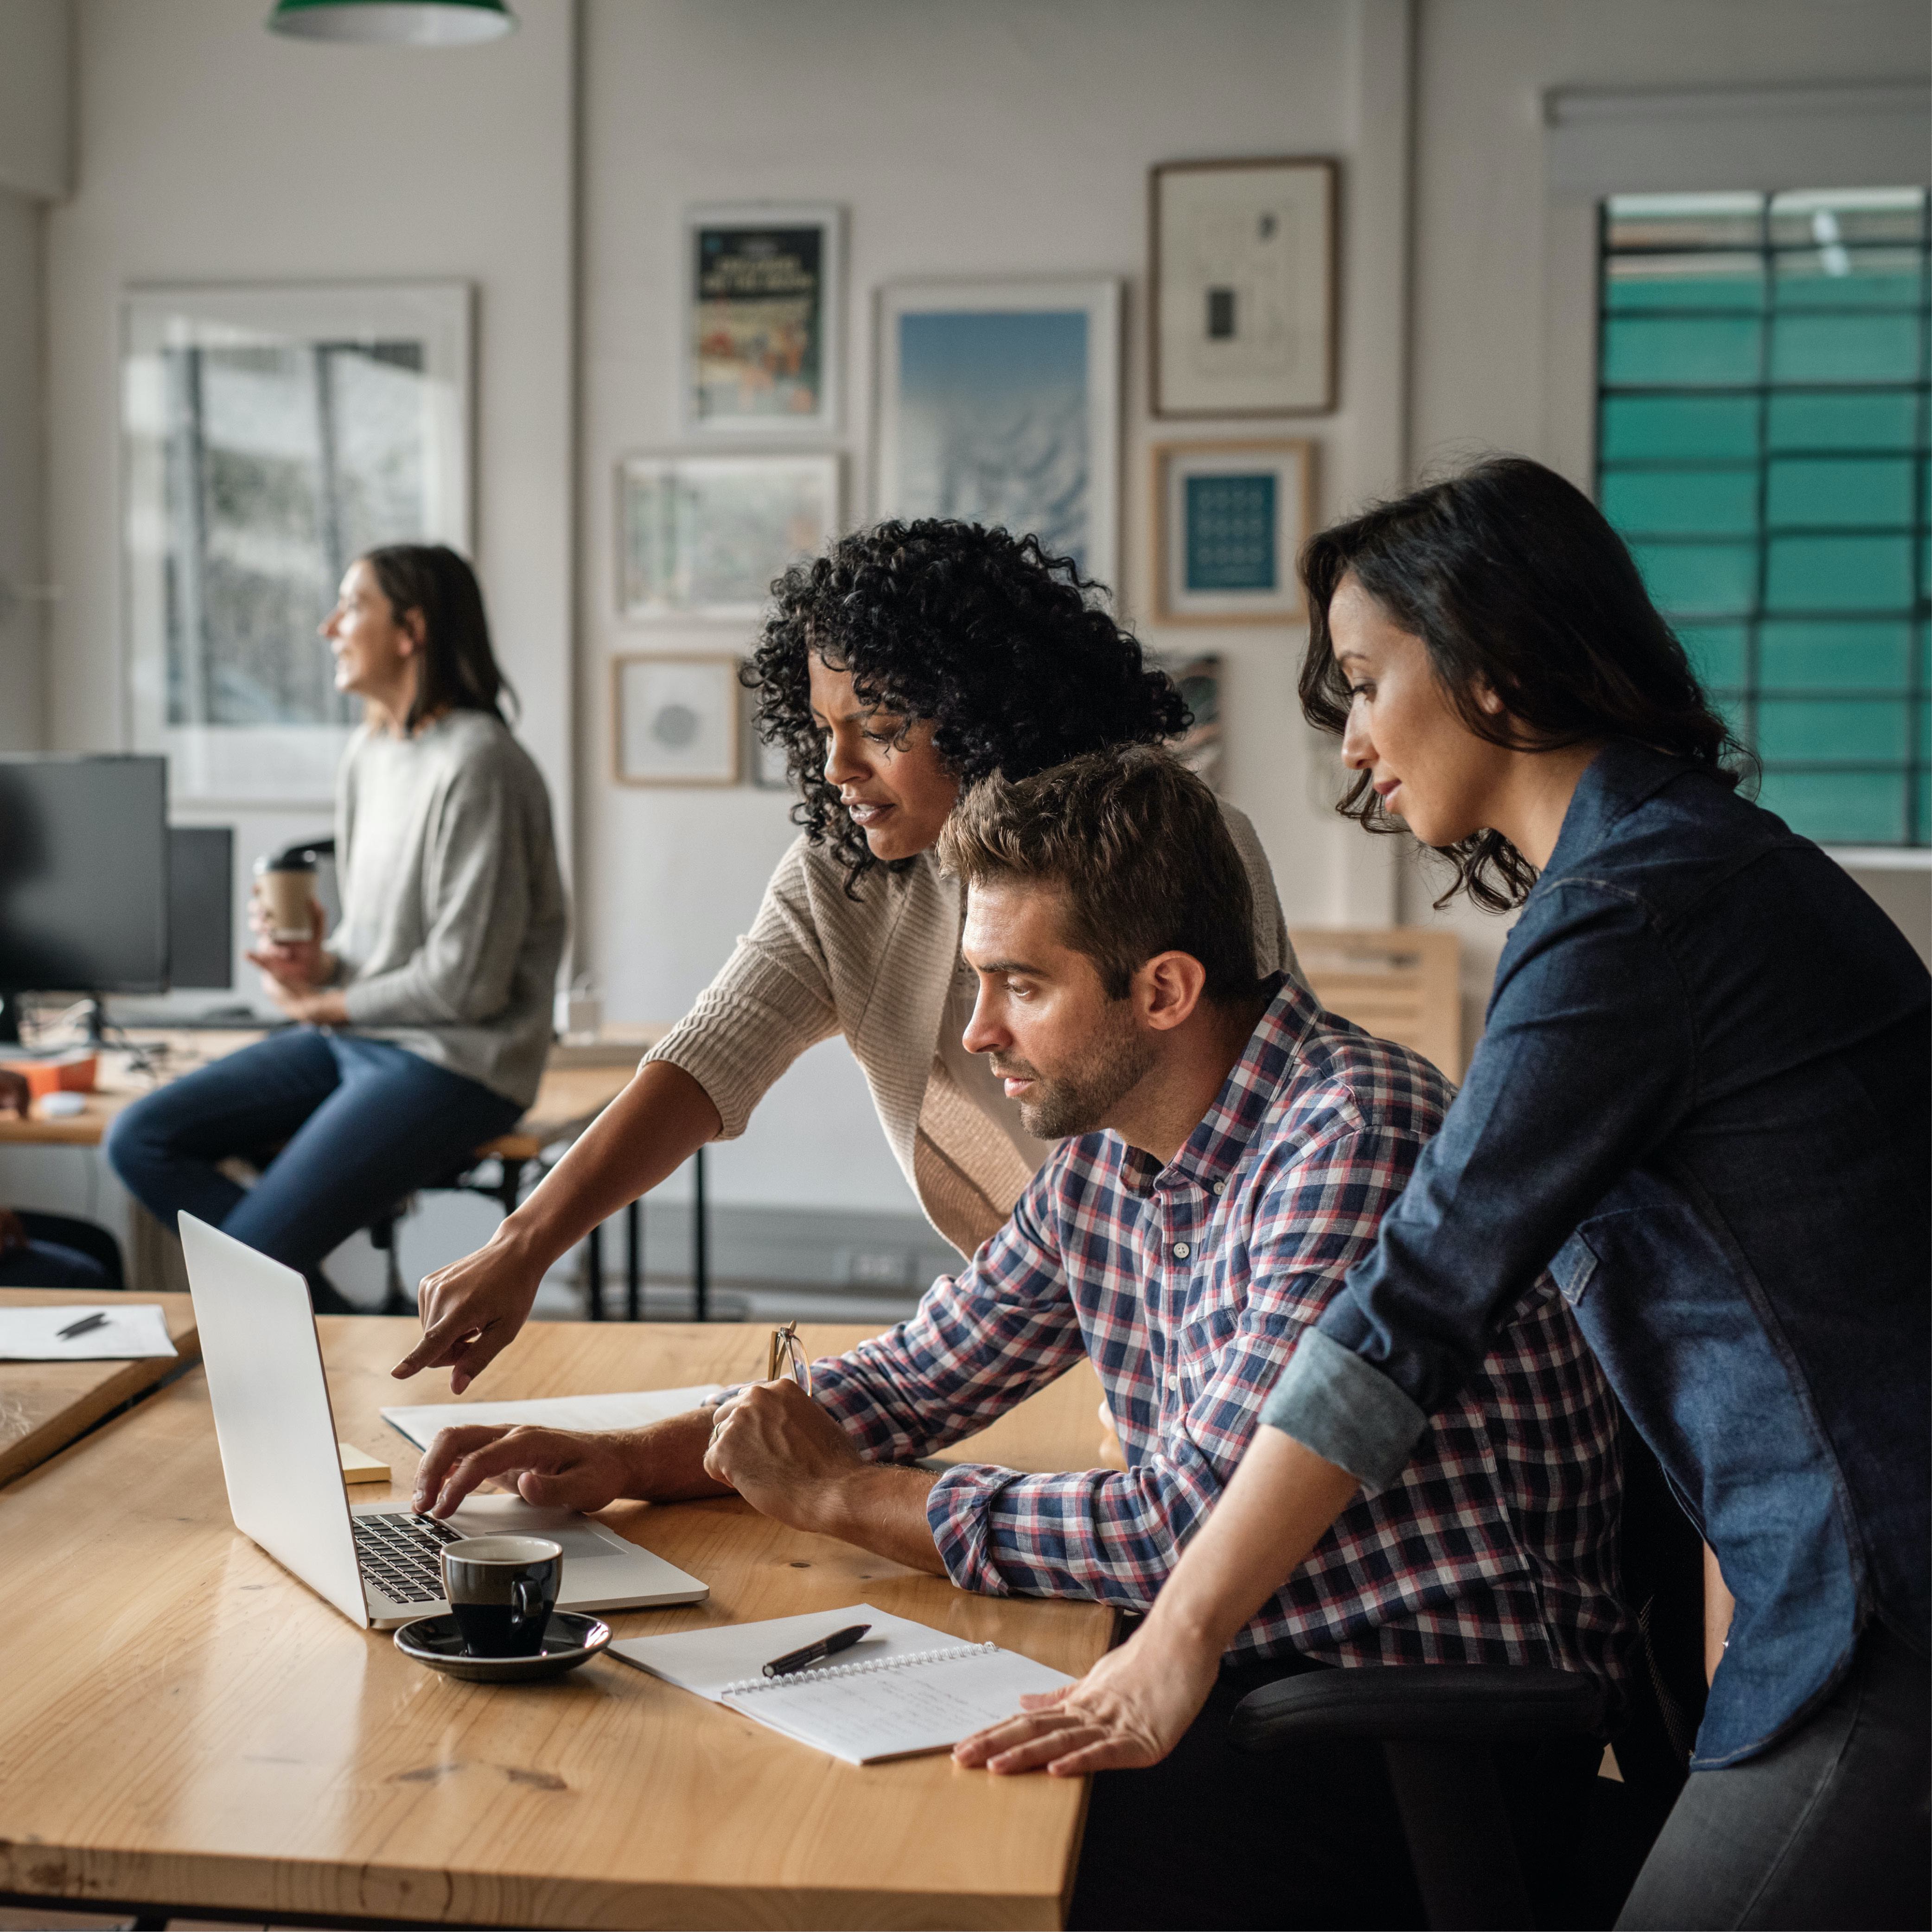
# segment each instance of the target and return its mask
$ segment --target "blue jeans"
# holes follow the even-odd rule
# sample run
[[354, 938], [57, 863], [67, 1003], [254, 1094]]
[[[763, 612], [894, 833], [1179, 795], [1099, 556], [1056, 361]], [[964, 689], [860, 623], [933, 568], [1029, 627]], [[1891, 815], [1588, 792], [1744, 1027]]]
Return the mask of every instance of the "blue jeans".
[[0, 1251], [0, 1287], [22, 1286], [55, 1288], [106, 1288], [111, 1286], [106, 1270], [92, 1258], [61, 1244], [30, 1239], [25, 1246]]
[[[278, 1034], [160, 1088], [123, 1112], [110, 1131], [106, 1148], [113, 1168], [131, 1192], [171, 1232], [184, 1210], [308, 1276], [319, 1311], [338, 1312], [348, 1306], [320, 1273], [320, 1263], [337, 1245], [416, 1190], [443, 1179], [464, 1165], [478, 1146], [514, 1127], [523, 1109], [514, 1102], [390, 1042], [304, 1028]], [[246, 1190], [218, 1168], [230, 1156], [245, 1158], [262, 1170], [259, 1183]]]

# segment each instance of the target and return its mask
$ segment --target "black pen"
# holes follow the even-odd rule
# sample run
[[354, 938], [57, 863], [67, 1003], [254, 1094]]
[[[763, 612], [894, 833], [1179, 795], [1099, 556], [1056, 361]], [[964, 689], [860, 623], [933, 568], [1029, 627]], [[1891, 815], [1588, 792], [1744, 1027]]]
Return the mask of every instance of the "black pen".
[[856, 1643], [870, 1629], [868, 1623], [844, 1628], [824, 1638], [792, 1652], [785, 1654], [763, 1665], [763, 1675], [770, 1678], [800, 1671]]
[[57, 1331], [57, 1338], [64, 1340], [74, 1338], [107, 1324], [110, 1318], [106, 1312], [98, 1312], [62, 1328]]

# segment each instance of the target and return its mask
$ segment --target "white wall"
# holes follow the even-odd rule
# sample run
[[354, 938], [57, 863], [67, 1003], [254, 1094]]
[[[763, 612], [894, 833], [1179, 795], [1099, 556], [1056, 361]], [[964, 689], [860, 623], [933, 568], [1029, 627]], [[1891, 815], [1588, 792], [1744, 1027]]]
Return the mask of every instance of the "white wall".
[[45, 205], [71, 188], [71, 49], [68, 0], [0, 0], [0, 750], [37, 749], [44, 734], [44, 627], [46, 561], [44, 507], [44, 286], [42, 252]]
[[44, 588], [44, 536], [42, 513], [41, 208], [24, 196], [0, 188], [0, 752], [38, 748], [44, 728], [42, 604], [34, 594]]
[[[842, 203], [849, 218], [847, 451], [854, 516], [867, 512], [872, 293], [893, 278], [1109, 274], [1128, 286], [1122, 604], [1130, 618], [1151, 606], [1147, 553], [1148, 442], [1204, 433], [1198, 424], [1146, 420], [1145, 315], [1148, 170], [1158, 161], [1230, 154], [1342, 156], [1345, 217], [1342, 410], [1330, 417], [1253, 425], [1256, 434], [1310, 434], [1319, 444], [1319, 512], [1401, 482], [1408, 10], [1402, 1], [1071, 0], [1050, 7], [1000, 0], [946, 9], [878, 0], [592, 0], [586, 14], [586, 283], [581, 602], [584, 951], [618, 1016], [670, 1017], [684, 1010], [750, 920], [769, 870], [791, 836], [781, 795], [627, 790], [610, 782], [610, 656], [620, 650], [742, 650], [742, 632], [626, 626], [615, 616], [614, 473], [623, 454], [676, 446], [680, 211], [702, 200], [813, 200]], [[1382, 855], [1326, 812], [1292, 696], [1298, 632], [1145, 628], [1155, 646], [1221, 649], [1227, 661], [1228, 790], [1252, 816], [1272, 857], [1291, 920], [1386, 920], [1394, 905]], [[768, 1098], [745, 1139], [714, 1156], [720, 1199], [881, 1208], [910, 1202], [848, 1055], [837, 1045], [817, 1050]]]

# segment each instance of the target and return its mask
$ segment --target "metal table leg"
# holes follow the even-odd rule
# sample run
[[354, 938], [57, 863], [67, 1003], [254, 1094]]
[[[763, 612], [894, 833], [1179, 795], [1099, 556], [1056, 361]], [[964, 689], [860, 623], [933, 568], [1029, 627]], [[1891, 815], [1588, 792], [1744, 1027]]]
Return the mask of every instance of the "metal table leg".
[[694, 1154], [692, 1246], [694, 1319], [701, 1323], [709, 1320], [708, 1221], [706, 1190], [705, 1149], [701, 1144]]
[[643, 1318], [642, 1294], [644, 1254], [644, 1234], [641, 1200], [634, 1198], [626, 1208], [627, 1244], [626, 1270], [626, 1319], [634, 1323]]

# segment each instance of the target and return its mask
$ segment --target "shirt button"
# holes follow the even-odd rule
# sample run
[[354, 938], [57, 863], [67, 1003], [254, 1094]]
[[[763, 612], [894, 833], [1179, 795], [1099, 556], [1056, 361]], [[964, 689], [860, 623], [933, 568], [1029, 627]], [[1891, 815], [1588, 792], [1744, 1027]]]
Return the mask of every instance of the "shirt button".
[[1190, 1244], [1184, 1240], [1174, 1244], [1173, 1252], [1178, 1258], [1186, 1258], [1191, 1252]]
[[1213, 1184], [1212, 1192], [1217, 1196], [1224, 1195], [1226, 1191], [1226, 1182], [1218, 1180]]
[[1169, 1372], [1166, 1378], [1167, 1387], [1172, 1390], [1178, 1390], [1180, 1384], [1180, 1380], [1178, 1373]]

